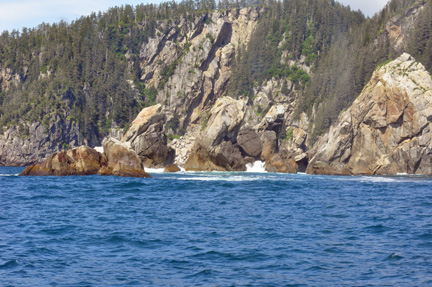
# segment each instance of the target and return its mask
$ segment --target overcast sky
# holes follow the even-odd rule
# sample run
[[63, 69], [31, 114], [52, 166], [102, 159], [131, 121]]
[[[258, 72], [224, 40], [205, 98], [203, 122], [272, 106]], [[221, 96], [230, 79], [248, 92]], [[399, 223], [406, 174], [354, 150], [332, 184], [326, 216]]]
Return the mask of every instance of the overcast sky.
[[[136, 5], [142, 3], [158, 3], [162, 1], [158, 0], [68, 0], [0, 0], [0, 33], [5, 30], [20, 30], [24, 27], [32, 28], [43, 22], [48, 23], [58, 22], [62, 20], [69, 22], [78, 18], [82, 15], [89, 15], [91, 12], [106, 11], [108, 8], [125, 4]], [[352, 10], [362, 10], [365, 15], [371, 16], [383, 8], [389, 0], [337, 0], [345, 5], [350, 5]]]

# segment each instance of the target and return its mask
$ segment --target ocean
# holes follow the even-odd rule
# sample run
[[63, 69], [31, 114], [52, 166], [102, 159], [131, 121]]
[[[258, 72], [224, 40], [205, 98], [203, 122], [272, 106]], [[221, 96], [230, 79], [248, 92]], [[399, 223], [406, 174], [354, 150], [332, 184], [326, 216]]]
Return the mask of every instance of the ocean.
[[147, 179], [93, 176], [81, 177], [18, 177], [23, 168], [0, 167], [0, 286], [432, 286], [432, 178], [417, 176], [379, 177], [354, 177], [316, 176], [301, 174], [245, 173], [191, 173], [165, 174], [151, 171], [153, 178]]

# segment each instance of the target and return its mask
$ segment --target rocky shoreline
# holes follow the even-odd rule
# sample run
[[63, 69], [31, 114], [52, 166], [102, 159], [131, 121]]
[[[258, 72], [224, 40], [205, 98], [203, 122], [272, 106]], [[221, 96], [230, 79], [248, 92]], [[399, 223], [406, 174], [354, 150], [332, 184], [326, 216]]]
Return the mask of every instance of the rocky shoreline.
[[[167, 171], [176, 172], [181, 165], [187, 171], [246, 171], [246, 164], [260, 160], [264, 162], [266, 171], [289, 173], [305, 172], [309, 174], [350, 175], [378, 175], [415, 174], [432, 175], [432, 78], [422, 65], [406, 53], [397, 59], [377, 69], [363, 91], [348, 110], [340, 114], [338, 121], [332, 125], [328, 133], [321, 137], [311, 149], [307, 145], [307, 119], [300, 122], [298, 126], [284, 127], [286, 112], [285, 105], [273, 105], [257, 125], [253, 126], [246, 120], [250, 108], [243, 99], [233, 99], [229, 97], [222, 97], [217, 99], [208, 113], [207, 120], [183, 136], [169, 143], [166, 134], [167, 112], [161, 104], [146, 108], [141, 111], [121, 140], [108, 139], [104, 141], [104, 152], [100, 153], [93, 149], [85, 146], [66, 151], [57, 152], [40, 164], [33, 165], [24, 170], [23, 175], [81, 175], [92, 174], [148, 177], [143, 168], [160, 168], [169, 167]], [[280, 134], [285, 130], [288, 134], [283, 138]]]

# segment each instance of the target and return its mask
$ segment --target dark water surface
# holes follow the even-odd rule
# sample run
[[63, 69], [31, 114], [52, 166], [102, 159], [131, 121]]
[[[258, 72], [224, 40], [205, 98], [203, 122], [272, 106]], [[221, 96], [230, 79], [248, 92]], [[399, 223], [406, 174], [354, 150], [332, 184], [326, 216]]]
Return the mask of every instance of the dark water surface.
[[432, 179], [423, 177], [332, 177], [301, 175], [222, 173], [154, 174], [154, 179], [142, 179], [92, 176], [86, 177], [23, 177], [13, 176], [23, 170], [18, 168], [0, 168], [0, 286], [432, 286]]

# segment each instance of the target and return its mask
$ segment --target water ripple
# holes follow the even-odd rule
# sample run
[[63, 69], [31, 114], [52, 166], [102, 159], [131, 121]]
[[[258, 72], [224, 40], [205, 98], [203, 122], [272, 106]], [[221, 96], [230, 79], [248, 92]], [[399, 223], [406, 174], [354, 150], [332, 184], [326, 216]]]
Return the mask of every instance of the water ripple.
[[426, 177], [335, 177], [247, 173], [190, 173], [168, 174], [156, 173], [152, 179], [142, 179], [92, 176], [86, 177], [16, 177], [21, 169], [0, 167], [0, 286], [430, 286], [432, 265], [431, 179]]

